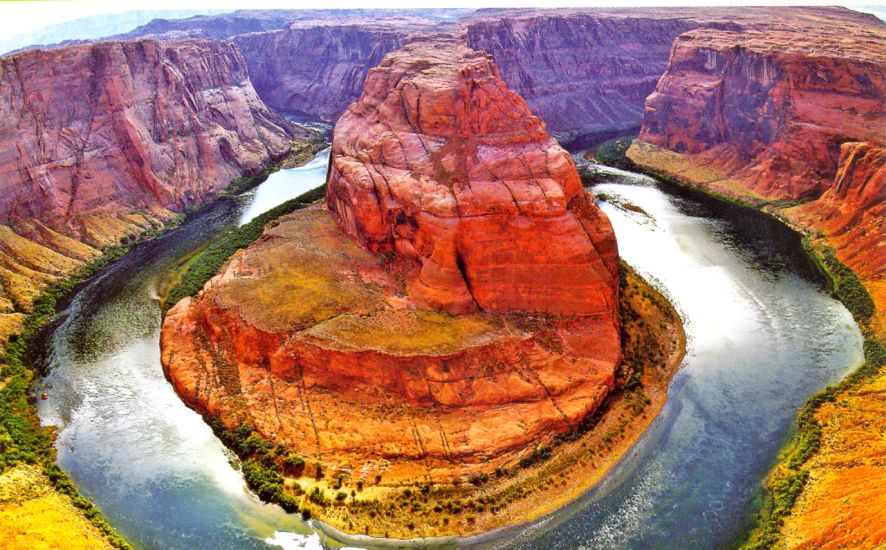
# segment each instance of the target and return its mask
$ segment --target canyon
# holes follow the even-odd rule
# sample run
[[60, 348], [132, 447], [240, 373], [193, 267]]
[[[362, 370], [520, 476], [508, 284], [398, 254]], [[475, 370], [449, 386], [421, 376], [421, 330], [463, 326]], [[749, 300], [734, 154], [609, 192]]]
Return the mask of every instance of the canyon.
[[676, 41], [665, 73], [647, 100], [643, 128], [627, 155], [637, 164], [716, 193], [768, 209], [800, 229], [826, 238], [839, 259], [859, 275], [877, 305], [875, 329], [882, 336], [886, 298], [884, 294], [884, 231], [882, 217], [884, 186], [882, 150], [886, 125], [886, 25], [863, 18], [842, 21], [840, 26], [828, 26], [811, 16], [782, 31], [697, 29], [681, 35]]
[[[511, 467], [589, 418], [615, 389], [622, 359], [616, 243], [609, 222], [583, 190], [571, 158], [553, 140], [576, 146], [641, 129], [627, 156], [643, 170], [763, 209], [805, 234], [813, 250], [833, 255], [856, 274], [875, 304], [864, 333], [881, 346], [886, 332], [886, 254], [883, 221], [886, 186], [886, 25], [871, 17], [840, 8], [727, 9], [406, 11], [402, 13], [248, 12], [153, 23], [115, 40], [25, 51], [0, 58], [0, 342], [18, 331], [39, 292], [100, 257], [103, 250], [150, 231], [220, 194], [233, 179], [260, 174], [311, 134], [283, 116], [337, 122], [326, 204], [301, 210], [270, 223], [260, 240], [235, 256], [201, 294], [172, 308], [163, 326], [163, 365], [186, 404], [234, 429], [243, 424], [339, 477], [368, 482], [383, 475], [379, 490], [418, 478], [446, 484]], [[829, 426], [852, 426], [865, 435], [880, 429], [881, 376], [839, 397], [864, 413], [843, 415], [839, 406], [821, 409], [825, 450], [810, 463], [811, 479], [784, 531], [790, 547], [881, 540], [857, 518], [874, 517], [883, 469], [875, 443], [856, 446]], [[498, 525], [483, 517], [467, 531]]]
[[[245, 422], [276, 443], [367, 480], [378, 474], [391, 482], [421, 478], [447, 482], [517, 461], [541, 441], [571, 429], [594, 411], [613, 387], [621, 353], [617, 307], [617, 252], [611, 226], [582, 188], [572, 158], [552, 141], [521, 99], [506, 87], [489, 57], [452, 41], [416, 42], [388, 55], [367, 77], [363, 94], [336, 124], [326, 200], [328, 212], [315, 206], [280, 219], [256, 244], [237, 254], [195, 299], [185, 299], [167, 313], [162, 335], [163, 362], [172, 382], [187, 403], [233, 428]], [[282, 291], [289, 296], [284, 303], [275, 298]]]
[[[236, 36], [232, 39], [243, 53], [252, 82], [267, 104], [278, 111], [294, 113], [316, 117], [333, 123], [353, 100], [359, 97], [368, 70], [378, 64], [385, 54], [400, 47], [407, 36], [407, 27], [393, 22], [386, 24], [381, 21], [363, 24], [323, 23], [310, 22], [302, 24], [294, 23], [287, 29], [269, 33], [253, 33]], [[409, 25], [417, 28], [431, 24], [414, 22]]]
[[834, 280], [834, 292], [852, 312], [866, 337], [864, 367], [836, 391], [825, 389], [801, 422], [802, 438], [788, 449], [794, 454], [808, 444], [804, 438], [815, 437], [820, 442], [804, 460], [786, 459], [773, 472], [769, 488], [784, 500], [784, 479], [802, 479], [795, 508], [778, 527], [771, 527], [755, 541], [778, 539], [790, 548], [880, 547], [886, 539], [870, 518], [882, 512], [880, 488], [886, 480], [878, 434], [883, 432], [882, 396], [886, 306], [886, 238], [883, 223], [886, 189], [886, 24], [861, 18], [830, 26], [813, 16], [778, 31], [698, 29], [677, 37], [666, 69], [654, 92], [648, 97], [640, 136], [627, 151], [628, 159], [654, 173], [769, 212], [804, 234], [811, 254], [819, 259], [820, 269]]
[[242, 56], [231, 43], [200, 40], [158, 41], [148, 39], [125, 42], [107, 42], [47, 50], [33, 50], [0, 59], [0, 114], [0, 329], [2, 339], [16, 330], [35, 296], [48, 284], [99, 257], [102, 248], [161, 225], [175, 215], [214, 196], [238, 176], [259, 174], [272, 160], [288, 154], [293, 138], [311, 136], [268, 109], [261, 101], [249, 81]]

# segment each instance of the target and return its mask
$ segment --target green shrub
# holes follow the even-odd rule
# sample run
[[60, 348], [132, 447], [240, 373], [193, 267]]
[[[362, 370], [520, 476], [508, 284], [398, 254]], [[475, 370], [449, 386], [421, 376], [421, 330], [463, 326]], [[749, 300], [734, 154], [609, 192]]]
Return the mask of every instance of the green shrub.
[[[292, 453], [283, 458], [282, 465], [285, 471], [291, 475], [297, 476], [301, 476], [303, 473], [306, 465], [304, 460], [298, 454]], [[362, 488], [362, 481], [357, 484]]]
[[485, 472], [482, 472], [477, 474], [472, 474], [469, 478], [469, 482], [476, 486], [480, 486], [488, 481], [489, 477]]
[[626, 136], [605, 141], [598, 146], [595, 152], [595, 158], [599, 163], [615, 167], [626, 170], [636, 170], [636, 165], [625, 155], [635, 136]]

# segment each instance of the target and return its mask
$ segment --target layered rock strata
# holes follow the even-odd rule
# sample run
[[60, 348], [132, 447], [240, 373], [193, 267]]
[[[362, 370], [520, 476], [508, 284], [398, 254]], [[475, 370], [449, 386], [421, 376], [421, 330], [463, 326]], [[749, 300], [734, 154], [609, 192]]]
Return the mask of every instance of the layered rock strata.
[[[707, 29], [691, 31], [677, 39], [666, 71], [653, 94], [649, 96], [641, 136], [627, 154], [640, 165], [678, 177], [709, 190], [773, 208], [802, 228], [826, 236], [837, 249], [837, 256], [859, 275], [875, 299], [883, 305], [883, 245], [882, 206], [885, 193], [882, 168], [886, 121], [886, 24], [859, 17], [837, 21], [811, 16], [783, 29], [728, 31]], [[784, 208], [800, 202], [808, 203], [795, 208]]]
[[633, 130], [641, 124], [645, 99], [653, 90], [665, 67], [672, 42], [678, 35], [698, 27], [702, 22], [686, 14], [657, 18], [647, 10], [608, 12], [601, 10], [583, 10], [566, 13], [549, 12], [517, 14], [504, 13], [502, 17], [486, 17], [466, 24], [468, 44], [475, 49], [491, 53], [507, 84], [526, 99], [533, 111], [545, 121], [550, 131], [562, 141], [570, 141], [584, 135]]
[[400, 47], [411, 32], [431, 28], [432, 22], [410, 19], [389, 23], [383, 19], [368, 21], [297, 22], [288, 28], [277, 32], [244, 34], [233, 38], [246, 59], [251, 80], [265, 102], [277, 111], [318, 117], [329, 122], [335, 122], [349, 104], [359, 97], [368, 71], [379, 63], [384, 55]]
[[18, 318], [45, 283], [65, 274], [98, 254], [98, 249], [128, 234], [140, 232], [188, 206], [206, 200], [238, 176], [257, 173], [290, 149], [293, 127], [266, 108], [250, 84], [243, 59], [233, 44], [200, 40], [164, 42], [143, 40], [127, 42], [107, 42], [48, 50], [33, 50], [0, 59], [0, 206], [0, 309]]
[[[848, 30], [834, 25], [825, 32], [805, 33], [799, 30], [786, 32], [697, 30], [682, 35], [675, 43], [668, 67], [648, 101], [640, 140], [689, 157], [693, 164], [710, 168], [737, 182], [749, 193], [765, 199], [809, 199], [818, 197], [832, 185], [837, 169], [841, 144], [850, 141], [883, 141], [886, 120], [886, 58], [878, 46], [886, 45], [886, 26], [848, 26]], [[843, 39], [855, 29], [855, 40], [847, 42]]]
[[480, 309], [487, 311], [535, 311], [554, 314], [588, 314], [614, 311], [617, 256], [612, 229], [604, 215], [592, 204], [582, 186], [571, 157], [548, 136], [543, 123], [531, 114], [524, 101], [507, 88], [489, 57], [460, 46], [410, 45], [369, 73], [362, 97], [339, 119], [334, 136], [327, 202], [343, 231], [374, 253], [394, 253], [421, 263], [421, 272], [408, 289], [414, 302], [455, 314]]
[[260, 240], [235, 256], [196, 298], [183, 300], [169, 311], [162, 328], [162, 361], [171, 380], [187, 404], [234, 427], [243, 422], [301, 454], [362, 476], [383, 472], [387, 481], [426, 477], [446, 481], [512, 461], [555, 434], [569, 430], [598, 407], [614, 384], [615, 369], [621, 357], [617, 316], [617, 256], [612, 228], [581, 187], [571, 157], [553, 143], [520, 98], [507, 89], [489, 57], [453, 42], [411, 44], [389, 56], [368, 75], [364, 94], [339, 121], [335, 131], [326, 209], [317, 206], [291, 214], [268, 227]]
[[837, 258], [852, 269], [864, 283], [876, 306], [873, 328], [881, 339], [886, 339], [886, 229], [883, 224], [886, 217], [886, 144], [876, 144], [868, 142], [849, 142], [842, 144], [838, 169], [832, 186], [819, 199], [783, 211], [792, 222], [809, 231], [823, 234], [834, 248]]
[[547, 10], [481, 10], [463, 22], [470, 47], [491, 53], [507, 84], [527, 100], [534, 113], [547, 123], [549, 131], [562, 142], [571, 142], [587, 134], [600, 137], [637, 128], [643, 123], [644, 103], [668, 65], [668, 59], [677, 37], [695, 29], [731, 32], [754, 31], [766, 36], [783, 34], [785, 30], [816, 36], [824, 28], [838, 38], [842, 25], [861, 27], [876, 25], [876, 17], [841, 8], [722, 7], [716, 8], [569, 9]]

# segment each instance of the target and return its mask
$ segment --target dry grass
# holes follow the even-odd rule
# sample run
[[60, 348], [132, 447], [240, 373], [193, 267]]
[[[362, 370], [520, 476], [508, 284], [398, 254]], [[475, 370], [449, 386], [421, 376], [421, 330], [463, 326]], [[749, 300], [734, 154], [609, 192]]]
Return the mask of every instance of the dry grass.
[[0, 541], [0, 546], [7, 550], [62, 549], [71, 550], [112, 548], [101, 534], [71, 502], [69, 498], [54, 491], [52, 486], [38, 466], [22, 465], [5, 471], [0, 477]]
[[886, 375], [880, 375], [854, 389], [839, 395], [834, 402], [823, 405], [815, 416], [822, 426], [821, 447], [806, 466], [810, 473], [810, 478], [794, 510], [785, 522], [783, 532], [787, 548], [819, 549], [834, 548], [883, 548], [886, 543], [886, 525], [882, 520], [886, 511], [886, 500], [883, 493], [886, 484]]
[[767, 198], [751, 190], [738, 180], [728, 177], [714, 166], [715, 153], [709, 152], [694, 156], [676, 153], [635, 139], [626, 154], [630, 160], [646, 169], [663, 175], [676, 177], [693, 186], [700, 187], [704, 192], [753, 204], [766, 202]]
[[380, 260], [359, 248], [347, 239], [337, 237], [338, 232], [330, 216], [324, 210], [315, 208], [300, 211], [282, 220], [273, 228], [267, 231], [269, 235], [287, 234], [287, 239], [271, 239], [236, 254], [232, 260], [232, 271], [237, 277], [228, 282], [221, 293], [221, 301], [238, 306], [247, 322], [258, 328], [272, 332], [287, 330], [297, 327], [313, 325], [345, 312], [361, 315], [369, 313], [380, 307], [383, 300], [382, 293], [369, 281], [364, 281], [361, 273], [350, 266], [357, 266], [368, 271], [380, 270]]
[[0, 346], [5, 346], [8, 340], [10, 335], [19, 333], [22, 329], [25, 315], [21, 313], [5, 313], [0, 315]]
[[311, 329], [309, 333], [334, 341], [346, 349], [369, 349], [397, 355], [448, 355], [470, 347], [475, 347], [499, 338], [503, 325], [496, 319], [478, 314], [458, 316], [451, 316], [441, 312], [425, 310], [396, 310], [384, 309], [373, 315], [366, 316], [342, 315]]

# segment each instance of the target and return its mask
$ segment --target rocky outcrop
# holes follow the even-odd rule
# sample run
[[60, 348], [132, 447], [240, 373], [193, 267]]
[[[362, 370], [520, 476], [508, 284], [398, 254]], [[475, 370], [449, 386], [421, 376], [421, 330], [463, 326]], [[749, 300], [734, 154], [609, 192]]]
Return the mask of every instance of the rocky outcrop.
[[837, 172], [832, 185], [819, 199], [788, 210], [789, 216], [813, 229], [822, 231], [835, 246], [838, 258], [851, 267], [861, 279], [886, 279], [886, 232], [883, 227], [886, 216], [886, 144], [876, 144], [868, 142], [848, 142], [842, 144]]
[[250, 85], [242, 57], [231, 43], [203, 41], [142, 41], [108, 42], [48, 50], [33, 50], [0, 59], [0, 209], [0, 306], [8, 313], [25, 311], [31, 299], [47, 281], [66, 274], [97, 254], [99, 247], [116, 242], [121, 236], [142, 231], [179, 210], [209, 198], [236, 177], [261, 171], [271, 159], [287, 153], [291, 143], [291, 126], [267, 109]]
[[366, 479], [383, 472], [386, 481], [451, 480], [513, 462], [556, 434], [569, 430], [597, 408], [612, 388], [621, 354], [617, 315], [617, 260], [612, 229], [582, 188], [570, 156], [554, 144], [520, 98], [506, 88], [489, 57], [452, 42], [415, 43], [391, 54], [369, 74], [363, 94], [336, 125], [326, 209], [318, 205], [280, 219], [254, 244], [237, 254], [197, 297], [175, 304], [164, 320], [161, 341], [163, 367], [182, 398], [195, 409], [220, 418], [229, 428], [247, 422], [265, 436], [321, 463]]
[[814, 234], [822, 234], [834, 248], [838, 259], [853, 270], [864, 284], [875, 304], [875, 313], [870, 326], [881, 340], [886, 338], [886, 244], [886, 228], [883, 223], [886, 216], [886, 143], [848, 142], [842, 145], [836, 177], [831, 187], [819, 199], [782, 211], [792, 223]]
[[185, 299], [170, 310], [163, 323], [161, 343], [164, 368], [183, 401], [200, 412], [219, 417], [231, 428], [247, 421], [267, 437], [305, 456], [317, 457], [325, 466], [384, 475], [387, 481], [410, 480], [426, 475], [442, 482], [480, 469], [488, 470], [531, 450], [532, 445], [570, 428], [598, 407], [612, 386], [620, 352], [618, 331], [610, 319], [582, 317], [551, 321], [520, 316], [493, 316], [477, 313], [455, 317], [414, 307], [403, 293], [403, 266], [391, 266], [389, 258], [362, 250], [340, 231], [331, 216], [318, 206], [280, 219], [258, 242], [237, 255], [196, 299]]
[[532, 311], [556, 314], [614, 314], [617, 262], [615, 239], [607, 219], [587, 197], [570, 156], [547, 135], [543, 122], [531, 114], [524, 101], [506, 87], [490, 57], [454, 43], [414, 43], [390, 56], [368, 75], [361, 99], [350, 107], [336, 124], [326, 202], [344, 231], [374, 253], [396, 253], [421, 264], [419, 277], [409, 283], [409, 296], [417, 303], [456, 314], [479, 309], [487, 311]]
[[886, 61], [882, 46], [886, 44], [886, 26], [840, 23], [812, 29], [726, 31], [706, 29], [683, 34], [675, 43], [667, 69], [647, 103], [640, 140], [689, 157], [692, 164], [719, 172], [722, 177], [737, 181], [747, 194], [762, 199], [813, 199], [829, 188], [836, 174], [841, 144], [848, 141], [882, 141], [886, 118]]

